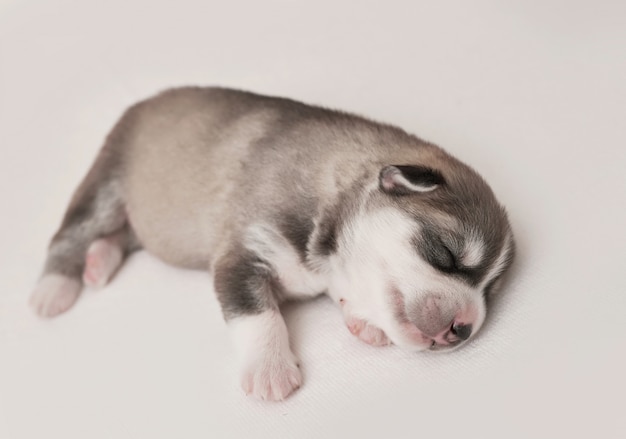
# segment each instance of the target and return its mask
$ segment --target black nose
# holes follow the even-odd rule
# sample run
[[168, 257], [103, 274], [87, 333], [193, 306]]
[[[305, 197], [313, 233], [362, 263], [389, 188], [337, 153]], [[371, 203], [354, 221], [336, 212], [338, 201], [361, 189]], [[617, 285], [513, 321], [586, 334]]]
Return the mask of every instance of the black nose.
[[470, 324], [455, 324], [457, 323], [453, 324], [451, 329], [451, 333], [455, 335], [460, 339], [463, 340], [467, 340], [470, 336], [472, 332], [472, 325]]

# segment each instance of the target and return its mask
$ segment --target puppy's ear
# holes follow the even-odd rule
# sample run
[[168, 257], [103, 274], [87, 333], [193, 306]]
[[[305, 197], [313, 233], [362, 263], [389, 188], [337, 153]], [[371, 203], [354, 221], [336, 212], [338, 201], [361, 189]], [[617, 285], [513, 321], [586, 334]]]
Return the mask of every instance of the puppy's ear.
[[433, 169], [421, 166], [397, 165], [391, 165], [383, 168], [379, 175], [379, 186], [385, 192], [394, 195], [408, 195], [414, 193], [422, 193], [429, 192], [445, 184], [445, 181], [441, 173]]

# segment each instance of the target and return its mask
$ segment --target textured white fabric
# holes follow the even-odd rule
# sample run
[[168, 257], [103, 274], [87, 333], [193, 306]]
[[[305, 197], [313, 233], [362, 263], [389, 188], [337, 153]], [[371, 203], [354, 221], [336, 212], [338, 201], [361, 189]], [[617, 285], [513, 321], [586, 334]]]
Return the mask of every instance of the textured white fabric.
[[[625, 309], [626, 149], [626, 2], [386, 1], [247, 2], [115, 0], [13, 0], [0, 5], [0, 193], [2, 201], [0, 271], [0, 438], [377, 438], [478, 437], [485, 438], [626, 437], [623, 400], [626, 389]], [[466, 347], [448, 355], [408, 354], [394, 347], [373, 348], [361, 343], [345, 329], [339, 310], [326, 298], [287, 306], [285, 312], [294, 350], [302, 361], [304, 386], [285, 403], [262, 403], [245, 397], [238, 387], [232, 351], [208, 274], [174, 269], [142, 252], [132, 257], [107, 289], [86, 292], [69, 313], [51, 321], [36, 320], [25, 304], [39, 274], [47, 242], [58, 225], [71, 193], [86, 171], [107, 132], [126, 106], [160, 89], [181, 84], [219, 84], [285, 96], [360, 113], [398, 125], [444, 147], [482, 172], [510, 213], [518, 245], [518, 260], [480, 335]]]

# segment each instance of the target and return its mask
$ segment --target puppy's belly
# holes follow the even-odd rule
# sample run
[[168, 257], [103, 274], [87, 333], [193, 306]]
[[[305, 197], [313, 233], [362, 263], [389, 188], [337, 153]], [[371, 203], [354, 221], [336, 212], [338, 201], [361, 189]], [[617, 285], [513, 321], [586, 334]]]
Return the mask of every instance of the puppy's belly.
[[208, 269], [211, 256], [217, 244], [226, 237], [223, 228], [228, 210], [224, 205], [225, 188], [218, 187], [217, 183], [208, 179], [197, 178], [194, 172], [170, 172], [152, 164], [149, 168], [136, 168], [126, 177], [125, 192], [127, 214], [129, 222], [142, 245], [146, 250], [172, 265], [196, 269]]
[[202, 224], [202, 217], [191, 209], [185, 209], [172, 203], [168, 206], [163, 204], [149, 205], [142, 203], [128, 203], [128, 219], [144, 249], [170, 264], [186, 268], [199, 269], [209, 269], [212, 246], [212, 233], [206, 222]]
[[245, 159], [249, 145], [264, 134], [268, 120], [272, 119], [272, 114], [256, 114], [231, 120], [226, 131], [222, 126], [221, 109], [209, 106], [206, 101], [190, 99], [194, 102], [183, 101], [174, 111], [169, 107], [150, 108], [138, 120], [121, 154], [123, 190], [129, 221], [144, 248], [169, 263], [182, 267], [208, 269], [211, 258], [221, 249], [215, 248], [228, 240], [228, 233], [232, 228], [234, 192], [241, 183], [240, 163]]

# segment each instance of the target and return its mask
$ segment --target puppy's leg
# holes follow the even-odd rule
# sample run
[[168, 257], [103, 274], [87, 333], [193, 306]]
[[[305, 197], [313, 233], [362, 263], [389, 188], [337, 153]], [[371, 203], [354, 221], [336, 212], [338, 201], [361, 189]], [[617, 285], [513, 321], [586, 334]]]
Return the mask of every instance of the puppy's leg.
[[[61, 225], [50, 244], [43, 274], [30, 298], [30, 305], [39, 316], [52, 317], [69, 309], [77, 299], [83, 285], [83, 276], [88, 283], [99, 284], [106, 282], [121, 262], [124, 256], [139, 246], [128, 224], [117, 172], [118, 163], [108, 143], [101, 151], [93, 166], [76, 191], [67, 210]], [[111, 135], [108, 142], [114, 142], [116, 137]], [[88, 247], [90, 260], [87, 265]]]
[[235, 346], [241, 362], [240, 383], [245, 392], [263, 400], [282, 400], [295, 390], [301, 385], [302, 379], [295, 355], [290, 351], [287, 329], [280, 311], [276, 309], [269, 309], [257, 314], [240, 316], [230, 319], [229, 324]]
[[250, 252], [244, 249], [230, 254], [218, 261], [215, 267], [215, 287], [241, 363], [240, 382], [245, 392], [263, 400], [282, 400], [301, 385], [302, 379], [297, 360], [290, 348], [287, 329], [283, 318], [279, 311], [275, 297], [276, 288], [280, 288], [270, 267]]

